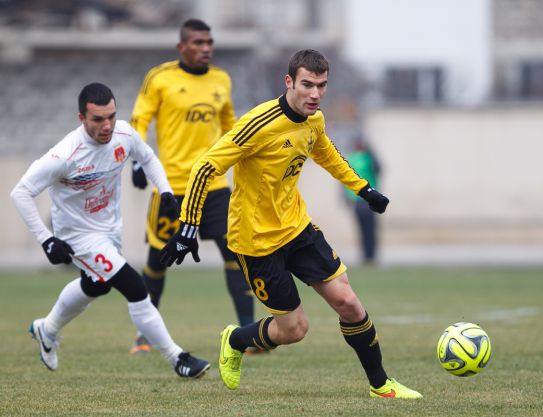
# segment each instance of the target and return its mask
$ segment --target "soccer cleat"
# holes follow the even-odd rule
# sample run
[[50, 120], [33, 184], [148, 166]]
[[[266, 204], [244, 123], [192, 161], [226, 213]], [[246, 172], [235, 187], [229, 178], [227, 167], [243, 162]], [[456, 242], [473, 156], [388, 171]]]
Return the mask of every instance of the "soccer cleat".
[[150, 352], [152, 349], [152, 347], [148, 340], [142, 335], [139, 335], [136, 340], [134, 345], [129, 351], [130, 354], [142, 354]]
[[229, 325], [220, 333], [221, 337], [221, 342], [219, 362], [219, 372], [224, 385], [229, 389], [234, 390], [238, 388], [240, 383], [241, 368], [241, 364], [243, 356], [243, 353], [231, 347], [229, 340], [230, 336], [235, 329], [240, 326], [235, 325]]
[[392, 398], [411, 399], [415, 399], [422, 398], [422, 396], [419, 392], [412, 390], [401, 384], [394, 379], [387, 379], [386, 383], [381, 387], [377, 389], [371, 386], [370, 387], [370, 397], [381, 398]]
[[179, 354], [178, 359], [174, 368], [175, 372], [182, 377], [197, 378], [203, 375], [210, 367], [209, 362], [203, 360], [191, 355], [187, 352], [183, 352]]
[[44, 319], [40, 318], [33, 321], [30, 325], [28, 330], [32, 336], [38, 343], [40, 347], [40, 356], [41, 360], [49, 370], [53, 371], [57, 369], [58, 365], [57, 349], [59, 345], [59, 337], [51, 338], [47, 336], [44, 330]]

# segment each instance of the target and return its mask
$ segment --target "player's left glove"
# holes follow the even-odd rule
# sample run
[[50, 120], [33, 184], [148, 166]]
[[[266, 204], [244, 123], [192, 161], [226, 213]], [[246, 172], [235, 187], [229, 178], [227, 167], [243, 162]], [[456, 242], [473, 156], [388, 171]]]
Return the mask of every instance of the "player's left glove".
[[198, 251], [199, 246], [196, 236], [198, 227], [193, 225], [187, 224], [182, 222], [178, 231], [169, 239], [167, 243], [160, 252], [159, 255], [160, 262], [168, 267], [172, 265], [174, 261], [178, 264], [182, 263], [187, 253], [191, 253], [195, 262], [200, 262]]
[[389, 199], [371, 187], [368, 183], [363, 189], [359, 191], [358, 195], [366, 201], [367, 201], [369, 206], [372, 211], [379, 213], [384, 213], [388, 204], [389, 204]]
[[165, 192], [161, 194], [161, 207], [163, 207], [167, 216], [171, 219], [175, 219], [179, 218], [180, 214], [180, 208], [179, 204], [177, 200], [173, 194], [169, 192]]
[[144, 170], [140, 163], [136, 161], [133, 161], [132, 170], [132, 181], [134, 186], [140, 189], [144, 189], [146, 188], [148, 184]]

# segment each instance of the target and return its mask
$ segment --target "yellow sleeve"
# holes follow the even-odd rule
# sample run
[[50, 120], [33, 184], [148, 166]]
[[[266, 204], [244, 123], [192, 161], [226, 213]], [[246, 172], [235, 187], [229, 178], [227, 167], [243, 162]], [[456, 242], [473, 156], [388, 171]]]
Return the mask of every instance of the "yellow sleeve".
[[357, 193], [368, 184], [367, 180], [360, 177], [356, 173], [337, 149], [333, 143], [323, 131], [318, 137], [312, 151], [311, 156], [314, 161], [328, 171], [333, 177], [337, 179], [354, 192]]
[[148, 72], [142, 84], [135, 103], [130, 122], [131, 126], [135, 129], [144, 141], [147, 141], [148, 132], [148, 128], [151, 122], [157, 113], [161, 102], [159, 89], [155, 85], [154, 73], [155, 69]]
[[236, 117], [235, 113], [234, 106], [231, 95], [231, 82], [228, 78], [228, 98], [226, 102], [221, 111], [221, 115], [220, 116], [222, 133], [223, 135], [232, 129], [233, 126], [236, 121]]

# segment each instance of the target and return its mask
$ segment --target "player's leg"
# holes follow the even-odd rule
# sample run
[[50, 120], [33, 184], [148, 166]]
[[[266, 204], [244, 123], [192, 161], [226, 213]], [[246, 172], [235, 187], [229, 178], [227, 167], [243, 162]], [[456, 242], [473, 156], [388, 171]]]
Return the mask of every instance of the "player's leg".
[[202, 239], [214, 239], [224, 261], [224, 266], [226, 282], [229, 293], [232, 299], [237, 316], [239, 325], [242, 326], [254, 322], [254, 305], [252, 292], [237, 262], [235, 255], [228, 249], [226, 241], [228, 209], [231, 191], [227, 188], [221, 188], [221, 189], [210, 191], [202, 209], [202, 216], [199, 230], [199, 234]]
[[[64, 287], [52, 309], [46, 317], [37, 319], [32, 322], [29, 328], [32, 337], [38, 341], [40, 348], [40, 356], [42, 361], [48, 369], [53, 370], [57, 369], [58, 365], [58, 359], [57, 350], [59, 343], [59, 339], [58, 335], [61, 329], [73, 319], [84, 311], [92, 300], [98, 296], [103, 294], [103, 292], [85, 290], [84, 277], [84, 273], [82, 270], [82, 277], [74, 279]], [[108, 285], [106, 292], [111, 288]]]
[[329, 281], [313, 283], [312, 286], [328, 303], [339, 314], [340, 328], [345, 340], [355, 351], [366, 373], [371, 385], [375, 387], [380, 387], [385, 384], [388, 377], [382, 365], [382, 357], [375, 327], [361, 303], [348, 282], [347, 274], [344, 271], [341, 275]]
[[121, 293], [128, 300], [128, 309], [133, 322], [138, 329], [147, 340], [160, 351], [163, 356], [168, 360], [178, 375], [186, 377], [199, 377], [210, 367], [208, 362], [197, 358], [191, 355], [174, 342], [169, 333], [158, 310], [152, 303], [141, 278], [135, 270], [126, 263], [109, 281], [113, 287]]
[[370, 396], [379, 396], [383, 393], [390, 393], [392, 383], [396, 397], [407, 398], [416, 398], [421, 395], [388, 378], [382, 364], [382, 357], [375, 328], [359, 299], [350, 286], [347, 276], [345, 266], [327, 242], [323, 234], [317, 226], [310, 224], [299, 236], [289, 250], [288, 264], [289, 268], [299, 279], [313, 287], [339, 315], [340, 323], [340, 328], [347, 343], [354, 349], [371, 384]]
[[390, 397], [412, 399], [421, 398], [422, 394], [408, 388], [387, 376], [382, 364], [382, 358], [376, 329], [357, 296], [350, 286], [346, 272], [331, 280], [312, 284], [313, 288], [318, 292], [339, 315], [341, 331], [346, 341], [355, 351], [367, 375], [370, 385], [370, 396], [383, 398]]
[[377, 216], [369, 207], [366, 201], [361, 200], [356, 203], [355, 208], [360, 227], [362, 249], [363, 247], [364, 262], [372, 264], [375, 260], [377, 247], [377, 235], [376, 230]]
[[[161, 200], [160, 196], [157, 192], [153, 192], [150, 199], [147, 218], [146, 235], [149, 246], [147, 261], [142, 273], [142, 278], [149, 294], [152, 303], [158, 309], [165, 286], [166, 272], [166, 267], [160, 263], [159, 251], [175, 231], [178, 226], [178, 219], [171, 219], [165, 214], [164, 209], [161, 205]], [[129, 350], [131, 354], [144, 353], [151, 351], [151, 343], [138, 331], [133, 347]]]
[[214, 239], [220, 251], [224, 261], [224, 267], [227, 287], [233, 302], [239, 325], [242, 326], [252, 323], [254, 320], [254, 307], [253, 294], [236, 260], [235, 256], [227, 247], [227, 243], [225, 235]]
[[254, 257], [238, 255], [238, 260], [245, 276], [254, 294], [267, 308], [274, 315], [262, 319], [254, 323], [240, 327], [233, 325], [227, 326], [221, 333], [221, 347], [219, 361], [219, 370], [224, 384], [231, 389], [235, 389], [239, 386], [241, 362], [244, 352], [249, 348], [256, 348], [262, 350], [272, 350], [280, 344], [294, 343], [302, 339], [307, 331], [308, 323], [300, 303], [300, 299], [292, 277], [285, 267], [282, 251], [263, 257]]

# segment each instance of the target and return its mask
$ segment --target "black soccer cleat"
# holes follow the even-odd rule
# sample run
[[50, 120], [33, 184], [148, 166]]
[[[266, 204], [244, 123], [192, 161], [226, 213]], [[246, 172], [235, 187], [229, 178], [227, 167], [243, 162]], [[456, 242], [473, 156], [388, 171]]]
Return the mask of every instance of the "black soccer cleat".
[[181, 377], [197, 378], [203, 375], [210, 367], [209, 362], [191, 355], [189, 352], [183, 352], [179, 354], [177, 362], [174, 368], [175, 372]]

